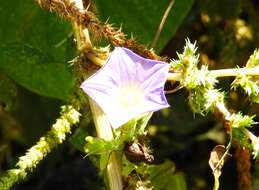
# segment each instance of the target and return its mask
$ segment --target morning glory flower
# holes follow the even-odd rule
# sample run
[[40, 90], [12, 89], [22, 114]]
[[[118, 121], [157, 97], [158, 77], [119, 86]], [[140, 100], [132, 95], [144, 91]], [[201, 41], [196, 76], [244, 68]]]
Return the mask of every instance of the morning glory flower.
[[169, 69], [169, 65], [164, 62], [146, 59], [125, 48], [116, 47], [107, 60], [105, 65], [93, 75], [82, 83], [81, 87], [85, 93], [93, 99], [101, 108], [106, 115], [112, 127], [117, 128], [128, 122], [128, 121], [145, 113], [152, 112], [169, 107], [164, 92], [164, 86]]

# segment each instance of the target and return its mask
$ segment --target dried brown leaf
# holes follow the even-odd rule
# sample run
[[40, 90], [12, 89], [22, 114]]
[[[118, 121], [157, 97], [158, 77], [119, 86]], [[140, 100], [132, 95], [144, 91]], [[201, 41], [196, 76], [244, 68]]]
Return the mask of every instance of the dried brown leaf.
[[209, 164], [212, 170], [214, 175], [218, 178], [221, 174], [221, 170], [225, 162], [228, 158], [230, 155], [227, 150], [225, 146], [223, 145], [216, 145], [211, 152], [209, 162]]

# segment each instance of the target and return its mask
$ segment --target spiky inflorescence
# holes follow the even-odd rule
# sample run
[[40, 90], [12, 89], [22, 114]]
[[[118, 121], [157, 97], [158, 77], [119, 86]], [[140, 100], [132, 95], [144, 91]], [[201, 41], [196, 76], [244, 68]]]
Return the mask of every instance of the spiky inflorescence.
[[72, 23], [76, 22], [79, 26], [83, 26], [83, 28], [87, 28], [93, 30], [94, 35], [99, 35], [103, 36], [109, 40], [113, 45], [118, 46], [122, 46], [131, 49], [139, 54], [144, 57], [157, 60], [165, 60], [165, 58], [160, 57], [154, 53], [154, 52], [143, 45], [138, 44], [134, 39], [127, 39], [125, 34], [119, 29], [106, 22], [107, 23], [102, 23], [95, 15], [94, 13], [87, 9], [82, 10], [77, 7], [74, 3], [69, 0], [35, 0], [40, 6], [49, 10], [55, 12], [60, 16], [72, 22]]
[[80, 113], [75, 110], [72, 106], [62, 106], [61, 117], [57, 119], [56, 123], [52, 125], [51, 129], [45, 136], [41, 137], [37, 144], [30, 148], [25, 155], [20, 157], [15, 169], [9, 170], [0, 177], [0, 190], [6, 190], [10, 189], [13, 185], [21, 179], [23, 179], [27, 176], [28, 172], [32, 171], [41, 160], [49, 153], [50, 153], [53, 148], [60, 144], [64, 141], [67, 134], [71, 132], [71, 126], [79, 122]]
[[[230, 113], [226, 107], [224, 101], [224, 94], [215, 89], [214, 85], [217, 81], [216, 77], [213, 76], [207, 68], [203, 66], [200, 70], [197, 67], [198, 61], [198, 56], [196, 52], [195, 44], [191, 44], [187, 39], [183, 54], [178, 54], [179, 60], [175, 60], [170, 64], [177, 70], [182, 71], [182, 79], [180, 82], [182, 86], [186, 87], [189, 92], [189, 102], [192, 109], [195, 113], [203, 114], [209, 111], [216, 113], [220, 113], [224, 120], [226, 129], [229, 134], [234, 137], [235, 141], [239, 143], [238, 148], [236, 153], [236, 157], [238, 161], [237, 169], [240, 181], [239, 185], [239, 189], [244, 189], [251, 190], [251, 173], [250, 168], [251, 166], [250, 157], [247, 150], [252, 150], [254, 157], [258, 156], [258, 138], [247, 129], [253, 125], [257, 123], [253, 121], [254, 116], [243, 115], [240, 113]], [[247, 148], [246, 151], [243, 147]]]
[[209, 111], [213, 111], [216, 106], [217, 102], [223, 101], [224, 95], [213, 87], [217, 82], [216, 77], [211, 74], [207, 66], [202, 66], [201, 69], [198, 69], [199, 55], [196, 53], [197, 49], [194, 42], [193, 45], [187, 38], [183, 53], [178, 55], [179, 60], [175, 60], [170, 64], [174, 69], [180, 71], [182, 75], [180, 82], [182, 86], [189, 90], [189, 103], [192, 109], [195, 113], [203, 114]]
[[[258, 76], [248, 76], [240, 72], [239, 74], [233, 82], [232, 85], [232, 86], [235, 90], [237, 87], [241, 87], [244, 91], [249, 97], [251, 101], [255, 103], [259, 103], [259, 87]], [[245, 69], [246, 68], [258, 68], [259, 66], [259, 50], [257, 49], [256, 49], [247, 62]]]

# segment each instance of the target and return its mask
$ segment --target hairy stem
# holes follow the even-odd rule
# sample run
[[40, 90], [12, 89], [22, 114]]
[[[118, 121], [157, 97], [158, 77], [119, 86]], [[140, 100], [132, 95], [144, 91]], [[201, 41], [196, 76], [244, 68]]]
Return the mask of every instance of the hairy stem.
[[[259, 74], [259, 68], [236, 68], [234, 69], [226, 69], [212, 70], [210, 71], [214, 76], [218, 78], [221, 77], [231, 77], [231, 76], [235, 77], [241, 74], [253, 76], [258, 76]], [[182, 76], [181, 78], [182, 73], [168, 73], [167, 80], [170, 81], [177, 81], [181, 80]]]

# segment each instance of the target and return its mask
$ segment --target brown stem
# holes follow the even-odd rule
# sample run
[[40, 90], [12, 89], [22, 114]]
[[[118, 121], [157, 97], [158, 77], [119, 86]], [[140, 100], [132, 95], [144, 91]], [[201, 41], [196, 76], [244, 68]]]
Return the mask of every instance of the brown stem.
[[238, 182], [238, 190], [252, 190], [252, 185], [251, 166], [250, 155], [249, 151], [240, 146], [237, 142], [235, 142], [236, 148], [235, 153], [234, 157], [235, 156], [237, 163]]
[[154, 48], [156, 45], [160, 35], [164, 26], [166, 20], [173, 6], [175, 1], [173, 0], [171, 0], [171, 1], [168, 6], [164, 13], [161, 21], [158, 28], [152, 43], [151, 46], [151, 48]]

